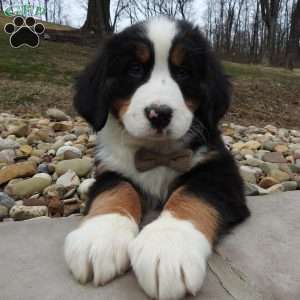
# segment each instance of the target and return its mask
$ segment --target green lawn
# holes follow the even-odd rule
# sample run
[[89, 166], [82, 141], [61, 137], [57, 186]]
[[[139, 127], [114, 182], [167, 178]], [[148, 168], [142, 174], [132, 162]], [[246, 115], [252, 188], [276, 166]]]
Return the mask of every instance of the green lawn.
[[[39, 47], [34, 49], [23, 47], [16, 49], [11, 48], [9, 44], [9, 37], [4, 31], [0, 30], [0, 110], [19, 112], [28, 111], [40, 114], [46, 107], [57, 106], [72, 112], [71, 108], [73, 79], [93, 56], [96, 50], [88, 47], [79, 46], [68, 43], [58, 43], [42, 40]], [[263, 125], [270, 123], [280, 126], [300, 128], [300, 69], [292, 72], [281, 68], [272, 68], [259, 65], [251, 65], [223, 62], [227, 74], [231, 76], [234, 88], [232, 109], [228, 115], [227, 120], [245, 124], [254, 124]], [[46, 28], [68, 30], [68, 27], [46, 23]], [[12, 19], [0, 14], [0, 28]]]

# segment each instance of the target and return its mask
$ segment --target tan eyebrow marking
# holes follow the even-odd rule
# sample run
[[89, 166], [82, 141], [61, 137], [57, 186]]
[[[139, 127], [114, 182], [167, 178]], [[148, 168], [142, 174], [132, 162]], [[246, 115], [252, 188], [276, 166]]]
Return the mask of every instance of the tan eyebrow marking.
[[171, 56], [171, 63], [177, 66], [179, 66], [183, 64], [184, 59], [185, 55], [185, 51], [182, 45], [176, 45], [172, 51]]
[[139, 43], [136, 48], [136, 54], [137, 58], [140, 62], [144, 64], [148, 62], [149, 61], [151, 56], [150, 54], [150, 50], [146, 45]]

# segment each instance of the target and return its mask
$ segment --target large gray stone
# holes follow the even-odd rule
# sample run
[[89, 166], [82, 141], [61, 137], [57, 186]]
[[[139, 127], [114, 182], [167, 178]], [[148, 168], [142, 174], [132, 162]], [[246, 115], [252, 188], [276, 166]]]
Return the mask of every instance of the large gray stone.
[[[300, 257], [299, 253], [300, 245], [300, 225], [299, 221], [300, 209], [300, 192], [288, 192], [259, 197], [251, 197], [248, 202], [252, 212], [252, 217], [226, 237], [218, 247], [216, 253], [209, 261], [208, 274], [201, 292], [197, 297], [187, 299], [208, 300], [278, 300], [300, 300]], [[71, 217], [51, 220], [41, 219], [16, 223], [11, 222], [0, 224], [0, 300], [7, 300], [60, 300], [102, 299], [121, 300], [148, 300], [137, 284], [134, 276], [131, 272], [103, 287], [96, 288], [91, 285], [83, 286], [74, 281], [67, 269], [63, 259], [63, 244], [65, 235], [79, 224], [80, 218], [76, 217]]]

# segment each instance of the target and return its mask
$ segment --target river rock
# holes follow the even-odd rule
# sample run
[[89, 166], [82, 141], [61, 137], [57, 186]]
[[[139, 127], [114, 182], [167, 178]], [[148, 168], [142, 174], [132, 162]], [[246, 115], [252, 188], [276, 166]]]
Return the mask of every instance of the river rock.
[[0, 192], [0, 205], [4, 206], [10, 209], [11, 208], [15, 205], [15, 200], [7, 195], [6, 193]]
[[39, 194], [39, 193], [43, 192], [44, 189], [51, 184], [52, 180], [51, 176], [47, 174], [43, 173], [36, 175], [32, 178], [13, 183], [8, 184], [5, 190], [9, 195], [17, 199], [22, 199], [27, 198], [35, 194]]
[[284, 189], [284, 191], [292, 191], [297, 189], [298, 185], [297, 181], [288, 181], [280, 183], [283, 185]]
[[15, 160], [16, 156], [16, 154], [15, 150], [11, 149], [6, 149], [8, 150], [4, 150], [0, 151], [0, 163], [13, 164]]
[[12, 164], [14, 165], [9, 165], [5, 167], [0, 170], [0, 185], [9, 181], [15, 178], [24, 177], [28, 177], [34, 175], [36, 171], [36, 167], [37, 167], [35, 162], [21, 162], [23, 163]]
[[20, 147], [20, 144], [15, 141], [9, 138], [5, 139], [4, 139], [0, 137], [0, 151], [10, 149], [16, 149]]
[[74, 134], [68, 134], [63, 137], [64, 142], [73, 141], [75, 141], [77, 138], [78, 137]]
[[284, 163], [288, 162], [286, 160], [281, 153], [277, 152], [269, 152], [264, 154], [263, 159], [265, 162], [276, 163]]
[[29, 125], [26, 123], [21, 122], [15, 125], [12, 125], [8, 126], [8, 130], [9, 134], [15, 135], [17, 137], [26, 137], [29, 133]]
[[46, 111], [46, 116], [50, 119], [56, 121], [68, 121], [70, 118], [67, 114], [60, 110], [56, 108], [51, 108]]
[[71, 131], [71, 130], [73, 127], [73, 123], [69, 121], [64, 121], [62, 122], [57, 122], [52, 125], [52, 129], [56, 132], [63, 131]]
[[281, 184], [277, 184], [273, 186], [272, 186], [266, 190], [269, 190], [267, 191], [271, 193], [278, 192], [283, 192], [285, 191], [284, 186], [280, 183]]
[[241, 165], [240, 170], [241, 175], [245, 181], [249, 183], [256, 184], [257, 178], [262, 175], [262, 171], [258, 168], [246, 166], [242, 166]]
[[267, 189], [274, 185], [279, 184], [279, 181], [271, 177], [265, 177], [259, 182], [259, 186], [262, 188]]
[[80, 180], [76, 173], [72, 170], [68, 170], [65, 174], [62, 175], [57, 179], [56, 184], [61, 185], [66, 188], [69, 189], [67, 188], [75, 187], [79, 186], [80, 182]]
[[42, 173], [53, 174], [55, 170], [55, 169], [52, 165], [45, 163], [43, 163], [39, 165], [37, 169], [37, 173]]
[[256, 150], [258, 150], [261, 146], [262, 145], [258, 142], [253, 140], [251, 140], [247, 142], [243, 145], [243, 149]]
[[39, 128], [41, 129], [34, 128], [27, 138], [28, 143], [31, 145], [39, 142], [40, 141], [47, 143], [52, 143], [54, 139], [54, 135], [53, 131], [48, 128]]
[[0, 221], [4, 220], [3, 219], [8, 217], [9, 215], [9, 209], [7, 207], [0, 204]]
[[300, 149], [298, 149], [293, 152], [293, 156], [295, 160], [300, 159]]
[[63, 157], [65, 160], [70, 159], [81, 158], [82, 156], [82, 152], [77, 147], [71, 146], [62, 146], [57, 150], [56, 155], [59, 156]]
[[287, 145], [285, 144], [277, 144], [274, 148], [274, 149], [276, 152], [285, 153], [289, 151], [289, 149]]
[[18, 205], [20, 206], [15, 206], [11, 209], [9, 214], [11, 218], [12, 218], [16, 221], [18, 221], [30, 219], [38, 217], [47, 216], [48, 212], [48, 210], [46, 206], [30, 206]]
[[90, 179], [85, 179], [80, 185], [78, 189], [78, 194], [79, 192], [80, 198], [81, 200], [86, 201], [88, 197], [88, 192], [90, 187], [94, 184], [96, 180], [93, 178], [88, 178]]
[[265, 141], [262, 146], [262, 148], [269, 151], [273, 151], [275, 147], [277, 144], [276, 142], [271, 141], [267, 140], [269, 141]]
[[270, 171], [268, 175], [269, 175], [269, 176], [274, 178], [276, 180], [280, 182], [287, 181], [291, 180], [290, 179], [290, 175], [289, 174], [278, 169], [274, 169], [270, 170]]
[[69, 191], [62, 185], [56, 183], [56, 184], [51, 185], [44, 189], [43, 193], [44, 197], [48, 199], [52, 198], [57, 197], [61, 199], [63, 199], [65, 194]]
[[22, 154], [26, 156], [30, 156], [32, 154], [33, 148], [31, 146], [27, 145], [22, 145], [19, 149], [19, 150]]
[[80, 203], [73, 203], [71, 204], [65, 204], [64, 207], [64, 217], [67, 217], [73, 214], [80, 213], [81, 206]]
[[66, 160], [59, 162], [56, 166], [56, 172], [58, 176], [62, 175], [68, 171], [69, 170], [73, 170], [78, 176], [82, 177], [88, 174], [91, 170], [93, 166], [93, 163], [91, 159], [84, 158], [82, 159], [78, 159]]
[[255, 196], [259, 195], [259, 192], [257, 186], [253, 184], [247, 183], [246, 183], [244, 187], [245, 195], [248, 196]]
[[49, 199], [48, 206], [48, 213], [50, 217], [62, 217], [64, 214], [64, 202], [58, 197], [53, 197]]

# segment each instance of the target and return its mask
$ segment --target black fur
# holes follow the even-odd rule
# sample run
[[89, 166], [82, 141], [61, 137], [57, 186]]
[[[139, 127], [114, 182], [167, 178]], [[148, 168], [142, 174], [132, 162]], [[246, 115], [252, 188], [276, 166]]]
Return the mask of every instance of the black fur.
[[[129, 28], [118, 34], [113, 35], [110, 39], [106, 41], [99, 51], [99, 53], [95, 60], [88, 66], [79, 78], [75, 86], [76, 92], [74, 99], [74, 105], [77, 110], [93, 127], [97, 131], [101, 130], [105, 124], [109, 111], [112, 107], [114, 100], [127, 99], [133, 94], [137, 87], [146, 82], [150, 75], [154, 62], [154, 54], [151, 42], [145, 38], [145, 34], [141, 26], [136, 25]], [[140, 78], [136, 78], [128, 75], [130, 69], [136, 61], [134, 52], [139, 42], [145, 45], [150, 49], [151, 55], [150, 61], [144, 65], [144, 75]]]
[[[186, 191], [208, 202], [219, 212], [221, 218], [220, 235], [249, 216], [249, 211], [246, 205], [243, 188], [243, 183], [234, 160], [223, 144], [218, 127], [218, 123], [228, 109], [230, 102], [230, 84], [219, 62], [213, 54], [210, 47], [198, 28], [184, 21], [179, 21], [177, 25], [179, 32], [173, 42], [173, 47], [179, 44], [183, 46], [186, 53], [183, 65], [179, 68], [169, 61], [169, 68], [172, 76], [179, 86], [185, 99], [192, 99], [197, 102], [197, 108], [194, 114], [194, 120], [191, 130], [201, 124], [202, 133], [195, 135], [189, 146], [195, 152], [201, 145], [206, 144], [210, 151], [214, 151], [219, 154], [213, 159], [201, 164], [177, 179], [170, 189], [169, 194], [180, 186], [184, 186]], [[97, 131], [101, 130], [106, 121], [109, 111], [112, 111], [112, 104], [117, 100], [130, 98], [139, 86], [146, 82], [149, 78], [154, 64], [154, 51], [152, 43], [146, 37], [143, 24], [141, 23], [113, 36], [102, 48], [96, 60], [85, 71], [80, 78], [76, 86], [77, 92], [74, 102], [78, 111]], [[98, 194], [112, 188], [123, 181], [127, 181], [134, 185], [129, 179], [114, 172], [107, 172], [100, 176], [89, 192], [90, 199], [87, 204], [86, 211], [87, 213], [93, 200]], [[140, 43], [147, 46], [151, 54], [148, 62], [144, 65], [142, 70], [134, 68], [136, 60], [134, 53], [136, 45]], [[152, 198], [136, 186], [142, 199]], [[142, 203], [143, 207], [147, 207], [146, 203]]]
[[204, 201], [206, 201], [216, 209], [220, 215], [220, 223], [219, 231], [220, 235], [227, 233], [231, 228], [240, 223], [250, 215], [250, 213], [246, 205], [243, 182], [241, 178], [237, 167], [231, 154], [224, 148], [219, 148], [216, 158], [200, 164], [189, 172], [177, 179], [174, 188], [184, 186], [185, 192], [198, 197]]

